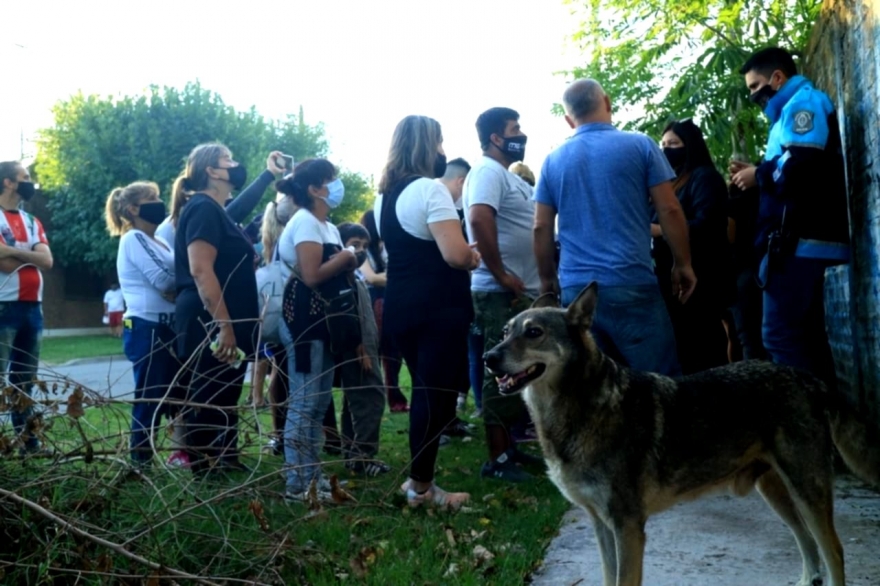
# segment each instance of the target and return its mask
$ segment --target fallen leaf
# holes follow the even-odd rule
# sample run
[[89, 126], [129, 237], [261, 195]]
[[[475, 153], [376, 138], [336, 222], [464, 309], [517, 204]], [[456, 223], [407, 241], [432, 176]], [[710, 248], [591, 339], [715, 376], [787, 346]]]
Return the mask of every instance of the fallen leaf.
[[496, 556], [482, 545], [478, 545], [474, 547], [472, 554], [476, 561], [478, 566], [485, 563], [491, 563]]
[[262, 530], [268, 532], [270, 529], [268, 521], [265, 516], [263, 505], [259, 500], [255, 499], [250, 502], [249, 507], [250, 512], [252, 513], [257, 520]]
[[452, 530], [450, 529], [446, 529], [445, 534], [446, 534], [447, 542], [449, 543], [450, 547], [455, 548], [457, 544]]
[[72, 418], [77, 419], [84, 416], [83, 402], [84, 394], [81, 387], [77, 387], [67, 399], [67, 414]]
[[331, 496], [334, 503], [340, 504], [349, 501], [357, 503], [357, 500], [349, 493], [342, 488], [337, 475], [335, 474], [330, 476], [329, 480], [331, 487]]
[[494, 493], [490, 493], [488, 494], [487, 494], [482, 498], [483, 502], [488, 502], [496, 497]]
[[482, 525], [486, 526], [491, 524], [491, 520], [487, 518], [483, 517], [481, 518], [480, 518], [478, 522]]
[[457, 563], [451, 563], [443, 575], [444, 578], [448, 578], [456, 576], [459, 572], [459, 568]]

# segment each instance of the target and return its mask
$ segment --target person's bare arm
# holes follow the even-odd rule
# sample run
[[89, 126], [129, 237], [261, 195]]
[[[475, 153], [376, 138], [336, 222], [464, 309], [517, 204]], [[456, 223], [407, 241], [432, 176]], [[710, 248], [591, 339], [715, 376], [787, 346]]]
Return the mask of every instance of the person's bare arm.
[[33, 248], [33, 250], [22, 250], [6, 245], [0, 244], [0, 259], [14, 259], [18, 261], [22, 264], [31, 264], [43, 270], [51, 270], [53, 263], [53, 259], [50, 248], [46, 244], [38, 243]]
[[385, 272], [377, 273], [373, 270], [372, 266], [368, 260], [363, 263], [360, 269], [365, 281], [371, 286], [383, 288], [387, 286], [387, 275]]
[[521, 279], [517, 276], [506, 272], [502, 262], [497, 236], [496, 211], [491, 206], [484, 204], [475, 204], [469, 207], [469, 217], [475, 243], [484, 263], [496, 281], [507, 289], [516, 294], [525, 292], [525, 286]]
[[696, 283], [696, 279], [691, 266], [691, 260], [687, 221], [684, 213], [672, 187], [672, 183], [667, 181], [654, 186], [650, 188], [650, 195], [658, 217], [660, 227], [673, 255], [674, 263], [672, 274], [673, 294], [679, 298], [683, 304], [692, 294]]
[[302, 242], [296, 245], [297, 262], [305, 284], [309, 287], [315, 288], [341, 272], [356, 269], [356, 256], [349, 250], [345, 249], [334, 255], [326, 262], [322, 263], [323, 253], [323, 245], [316, 242]]
[[462, 233], [461, 225], [458, 220], [445, 220], [428, 224], [429, 229], [439, 249], [444, 260], [453, 268], [464, 270], [473, 270], [479, 266], [480, 254], [466, 242]]
[[541, 283], [541, 293], [553, 292], [558, 295], [560, 291], [558, 280], [557, 269], [555, 265], [555, 245], [554, 234], [556, 211], [553, 207], [537, 202], [535, 210], [535, 217], [533, 229], [533, 248]]
[[222, 293], [222, 289], [214, 269], [214, 264], [217, 254], [217, 250], [214, 246], [203, 240], [195, 240], [188, 245], [187, 252], [190, 268], [190, 273], [194, 280], [201, 299], [205, 308], [219, 327], [218, 342], [218, 347], [214, 352], [214, 356], [221, 361], [231, 362], [235, 360], [237, 346], [230, 318]]

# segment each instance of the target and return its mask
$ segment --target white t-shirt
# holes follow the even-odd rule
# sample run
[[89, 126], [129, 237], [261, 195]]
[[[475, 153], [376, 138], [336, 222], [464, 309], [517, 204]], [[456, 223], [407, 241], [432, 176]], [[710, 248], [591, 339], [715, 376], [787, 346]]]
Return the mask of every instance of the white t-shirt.
[[117, 257], [117, 271], [122, 292], [127, 307], [125, 317], [135, 317], [150, 321], [172, 325], [176, 305], [162, 297], [162, 293], [175, 291], [174, 260], [173, 251], [139, 230], [131, 229], [121, 237]]
[[[443, 184], [426, 178], [419, 178], [408, 185], [398, 197], [395, 209], [398, 220], [405, 231], [412, 236], [424, 240], [433, 241], [434, 239], [428, 227], [429, 224], [450, 220], [458, 221], [459, 217], [450, 192]], [[378, 230], [381, 223], [381, 214], [383, 195], [379, 194], [376, 199], [374, 206], [374, 212]]]
[[160, 223], [155, 232], [155, 236], [161, 238], [165, 243], [170, 245], [173, 249], [175, 242], [175, 237], [176, 231], [170, 215], [169, 215]]
[[121, 289], [109, 290], [105, 293], [103, 301], [107, 306], [108, 313], [119, 312], [125, 310], [125, 303], [123, 293]]
[[[495, 160], [484, 155], [469, 172], [464, 182], [462, 199], [467, 210], [466, 219], [469, 239], [472, 243], [477, 240], [472, 231], [469, 214], [472, 205], [487, 205], [495, 211], [495, 220], [497, 231], [497, 243], [504, 271], [520, 278], [525, 285], [527, 293], [534, 297], [539, 294], [540, 281], [533, 249], [533, 231], [535, 203], [532, 199], [533, 188], [521, 178], [508, 170]], [[482, 261], [480, 265], [472, 274], [471, 287], [473, 291], [488, 292], [505, 292]]]
[[[302, 208], [297, 211], [286, 225], [279, 239], [278, 246], [279, 256], [290, 267], [297, 265], [296, 245], [305, 242], [312, 242], [320, 244], [337, 244], [342, 247], [341, 237], [336, 226], [329, 222], [323, 222], [318, 219], [307, 209]], [[289, 268], [285, 266], [282, 272], [285, 278], [289, 277]]]

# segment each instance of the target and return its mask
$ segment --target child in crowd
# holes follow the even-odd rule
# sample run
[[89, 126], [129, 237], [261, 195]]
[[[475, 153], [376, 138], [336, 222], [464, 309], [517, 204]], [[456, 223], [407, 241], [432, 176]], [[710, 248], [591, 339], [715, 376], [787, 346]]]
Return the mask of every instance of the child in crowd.
[[[379, 336], [368, 289], [359, 270], [355, 269], [355, 282], [357, 286], [361, 335], [362, 339], [356, 350], [349, 355], [337, 357], [337, 369], [344, 395], [344, 403], [342, 417], [342, 444], [343, 454], [347, 460], [346, 467], [354, 472], [372, 476], [388, 472], [391, 468], [385, 463], [374, 458], [378, 454], [379, 432], [385, 405], [384, 385], [379, 356]], [[337, 226], [344, 248], [352, 247], [358, 259], [358, 268], [366, 259], [366, 251], [370, 241], [369, 233], [361, 224], [344, 223]]]

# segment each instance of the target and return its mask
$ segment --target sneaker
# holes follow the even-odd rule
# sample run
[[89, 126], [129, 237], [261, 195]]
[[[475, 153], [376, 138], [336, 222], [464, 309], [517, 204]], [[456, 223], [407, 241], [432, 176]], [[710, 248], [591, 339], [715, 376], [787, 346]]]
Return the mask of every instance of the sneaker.
[[345, 465], [346, 469], [358, 474], [362, 474], [369, 477], [375, 477], [389, 472], [393, 469], [388, 464], [379, 460], [348, 460]]
[[443, 434], [453, 437], [462, 437], [471, 436], [474, 425], [472, 424], [468, 424], [456, 417], [444, 430]]
[[460, 394], [458, 398], [457, 399], [456, 409], [460, 412], [464, 410], [466, 405], [466, 396]]
[[175, 468], [182, 468], [186, 469], [190, 468], [190, 461], [188, 455], [185, 451], [179, 450], [172, 453], [167, 460], [166, 463], [167, 466]]
[[[289, 503], [310, 503], [309, 490], [300, 492], [293, 492], [287, 491], [284, 495], [284, 500]], [[318, 502], [323, 503], [327, 503], [332, 502], [332, 496], [329, 490], [329, 482], [328, 485], [328, 490], [318, 489], [315, 493]]]
[[438, 442], [439, 447], [444, 447], [451, 443], [451, 437], [448, 435], [442, 434], [444, 435], [440, 435]]
[[[332, 495], [332, 487], [330, 482], [328, 478], [322, 477], [317, 484], [318, 492], [325, 492]], [[346, 487], [348, 484], [348, 480], [339, 480], [339, 487]]]
[[263, 453], [269, 454], [277, 456], [283, 456], [283, 450], [284, 448], [282, 442], [273, 437], [269, 439], [263, 449]]
[[534, 479], [533, 475], [527, 472], [516, 465], [514, 458], [513, 450], [508, 450], [496, 459], [496, 460], [484, 463], [481, 469], [480, 476], [484, 478], [492, 478], [508, 482], [517, 483], [524, 482]]
[[471, 415], [472, 420], [473, 419], [479, 419], [483, 417], [483, 413], [481, 408], [477, 407]]
[[434, 484], [424, 493], [418, 493], [410, 487], [410, 482], [409, 480], [400, 487], [406, 496], [408, 506], [412, 508], [418, 507], [423, 505], [428, 506], [432, 506], [448, 510], [455, 511], [470, 500], [470, 494], [461, 492], [454, 493], [446, 491]]

